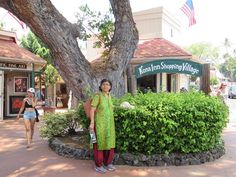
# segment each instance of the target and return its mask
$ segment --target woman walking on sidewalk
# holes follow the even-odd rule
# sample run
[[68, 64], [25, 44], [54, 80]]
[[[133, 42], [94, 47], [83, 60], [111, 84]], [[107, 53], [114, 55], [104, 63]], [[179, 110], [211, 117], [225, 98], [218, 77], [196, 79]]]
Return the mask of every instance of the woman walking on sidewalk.
[[35, 91], [35, 89], [34, 88], [30, 88], [27, 90], [27, 94], [23, 101], [22, 105], [16, 119], [19, 120], [20, 116], [20, 115], [24, 110], [24, 112], [23, 116], [26, 133], [27, 141], [27, 148], [29, 148], [32, 142], [34, 132], [34, 128], [36, 115], [35, 109], [36, 103], [37, 102], [35, 96], [34, 97]]
[[93, 147], [95, 166], [96, 164], [95, 170], [100, 173], [104, 173], [108, 171], [113, 171], [116, 169], [112, 164], [113, 159], [114, 155], [115, 141], [115, 126], [113, 112], [113, 106], [111, 97], [110, 92], [112, 88], [112, 84], [109, 80], [105, 79], [103, 79], [100, 84], [99, 88], [100, 92], [93, 97], [95, 98], [92, 99], [90, 115], [91, 120], [89, 128], [90, 130], [95, 132], [97, 142], [93, 143]]
[[217, 95], [226, 105], [228, 97], [227, 89], [226, 91], [227, 84], [223, 83], [222, 82], [217, 93]]

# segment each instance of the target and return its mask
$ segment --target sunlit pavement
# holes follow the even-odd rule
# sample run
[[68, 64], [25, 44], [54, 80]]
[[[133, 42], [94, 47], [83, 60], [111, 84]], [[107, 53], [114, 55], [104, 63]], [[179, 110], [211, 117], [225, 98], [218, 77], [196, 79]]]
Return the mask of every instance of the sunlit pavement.
[[46, 140], [42, 140], [39, 136], [38, 129], [41, 125], [37, 123], [33, 146], [29, 149], [26, 148], [26, 144], [24, 128], [22, 119], [18, 122], [11, 120], [6, 120], [0, 123], [0, 177], [72, 177], [76, 176], [81, 177], [87, 177], [100, 176], [109, 177], [107, 176], [116, 177], [190, 177], [236, 177], [236, 99], [232, 100], [228, 100], [228, 104], [231, 108], [230, 113], [230, 120], [228, 125], [223, 134], [223, 137], [225, 141], [226, 153], [223, 157], [213, 162], [200, 165], [185, 166], [155, 167], [141, 167], [117, 166], [117, 170], [114, 172], [109, 172], [105, 174], [99, 174], [95, 172], [93, 162], [89, 160], [77, 160], [64, 158], [59, 156], [52, 151], [50, 149]]
[[[67, 111], [69, 109], [63, 108], [59, 109], [57, 109], [56, 108], [55, 113], [62, 113]], [[41, 116], [44, 115], [44, 112], [42, 108], [37, 108], [38, 111]]]

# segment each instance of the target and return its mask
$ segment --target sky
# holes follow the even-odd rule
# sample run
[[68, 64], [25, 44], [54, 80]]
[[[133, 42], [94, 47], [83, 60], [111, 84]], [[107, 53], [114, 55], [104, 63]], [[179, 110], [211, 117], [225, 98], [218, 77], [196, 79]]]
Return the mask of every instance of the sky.
[[[164, 6], [166, 9], [180, 20], [182, 25], [180, 36], [181, 40], [180, 45], [185, 46], [200, 42], [208, 42], [215, 46], [223, 46], [224, 39], [227, 38], [235, 45], [236, 43], [236, 23], [233, 17], [236, 17], [236, 13], [235, 9], [236, 5], [236, 0], [192, 0], [194, 6], [195, 12], [196, 24], [188, 28], [188, 20], [187, 18], [180, 9], [183, 4], [184, 4], [185, 0], [130, 0], [132, 11], [135, 12], [152, 8], [160, 6]], [[71, 22], [75, 22], [75, 13], [80, 5], [87, 3], [89, 7], [93, 10], [100, 11], [107, 11], [109, 7], [109, 0], [55, 0], [51, 0], [58, 10]], [[3, 21], [5, 25], [8, 29], [12, 28], [17, 29], [17, 33], [18, 37], [27, 32], [27, 30], [23, 30], [19, 24], [2, 9], [0, 9], [0, 21]]]

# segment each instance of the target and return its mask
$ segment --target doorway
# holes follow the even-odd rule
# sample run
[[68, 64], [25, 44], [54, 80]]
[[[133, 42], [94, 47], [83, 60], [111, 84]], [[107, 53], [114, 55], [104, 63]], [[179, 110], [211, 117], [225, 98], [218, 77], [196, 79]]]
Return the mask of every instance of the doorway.
[[144, 93], [147, 93], [149, 91], [156, 92], [156, 75], [147, 75], [149, 76], [144, 76], [140, 78], [137, 79], [137, 83], [138, 89], [139, 90]]
[[167, 74], [167, 91], [170, 92], [175, 92], [176, 94], [177, 88], [177, 74]]

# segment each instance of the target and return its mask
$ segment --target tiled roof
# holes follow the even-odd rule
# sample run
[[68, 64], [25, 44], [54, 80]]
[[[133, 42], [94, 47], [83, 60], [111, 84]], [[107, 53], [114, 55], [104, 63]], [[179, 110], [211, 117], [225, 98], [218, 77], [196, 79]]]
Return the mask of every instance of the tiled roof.
[[134, 58], [152, 58], [171, 57], [180, 57], [187, 56], [191, 57], [193, 55], [171, 42], [163, 38], [155, 38], [153, 39], [144, 41], [140, 41], [140, 42], [138, 45], [136, 50], [135, 51], [133, 59]]
[[30, 62], [39, 64], [43, 65], [46, 64], [46, 61], [36, 55], [25, 49], [19, 46], [12, 40], [8, 40], [0, 39], [0, 59], [3, 58], [9, 59], [10, 62], [10, 59], [16, 60], [14, 59], [21, 60], [22, 60], [23, 63], [27, 63]]
[[[148, 60], [149, 59], [153, 60], [154, 59], [165, 59], [173, 57], [174, 58], [187, 58], [201, 63], [202, 62], [197, 59], [194, 59], [194, 58], [191, 53], [188, 52], [181, 48], [175, 44], [163, 38], [153, 38], [155, 39], [145, 40], [140, 40], [135, 51], [133, 58], [131, 59], [131, 63], [135, 63], [136, 61], [140, 61], [137, 63], [143, 62], [147, 59]], [[101, 56], [99, 58], [98, 55], [96, 59], [91, 61], [92, 65], [94, 65], [94, 66], [102, 64], [104, 62]]]

